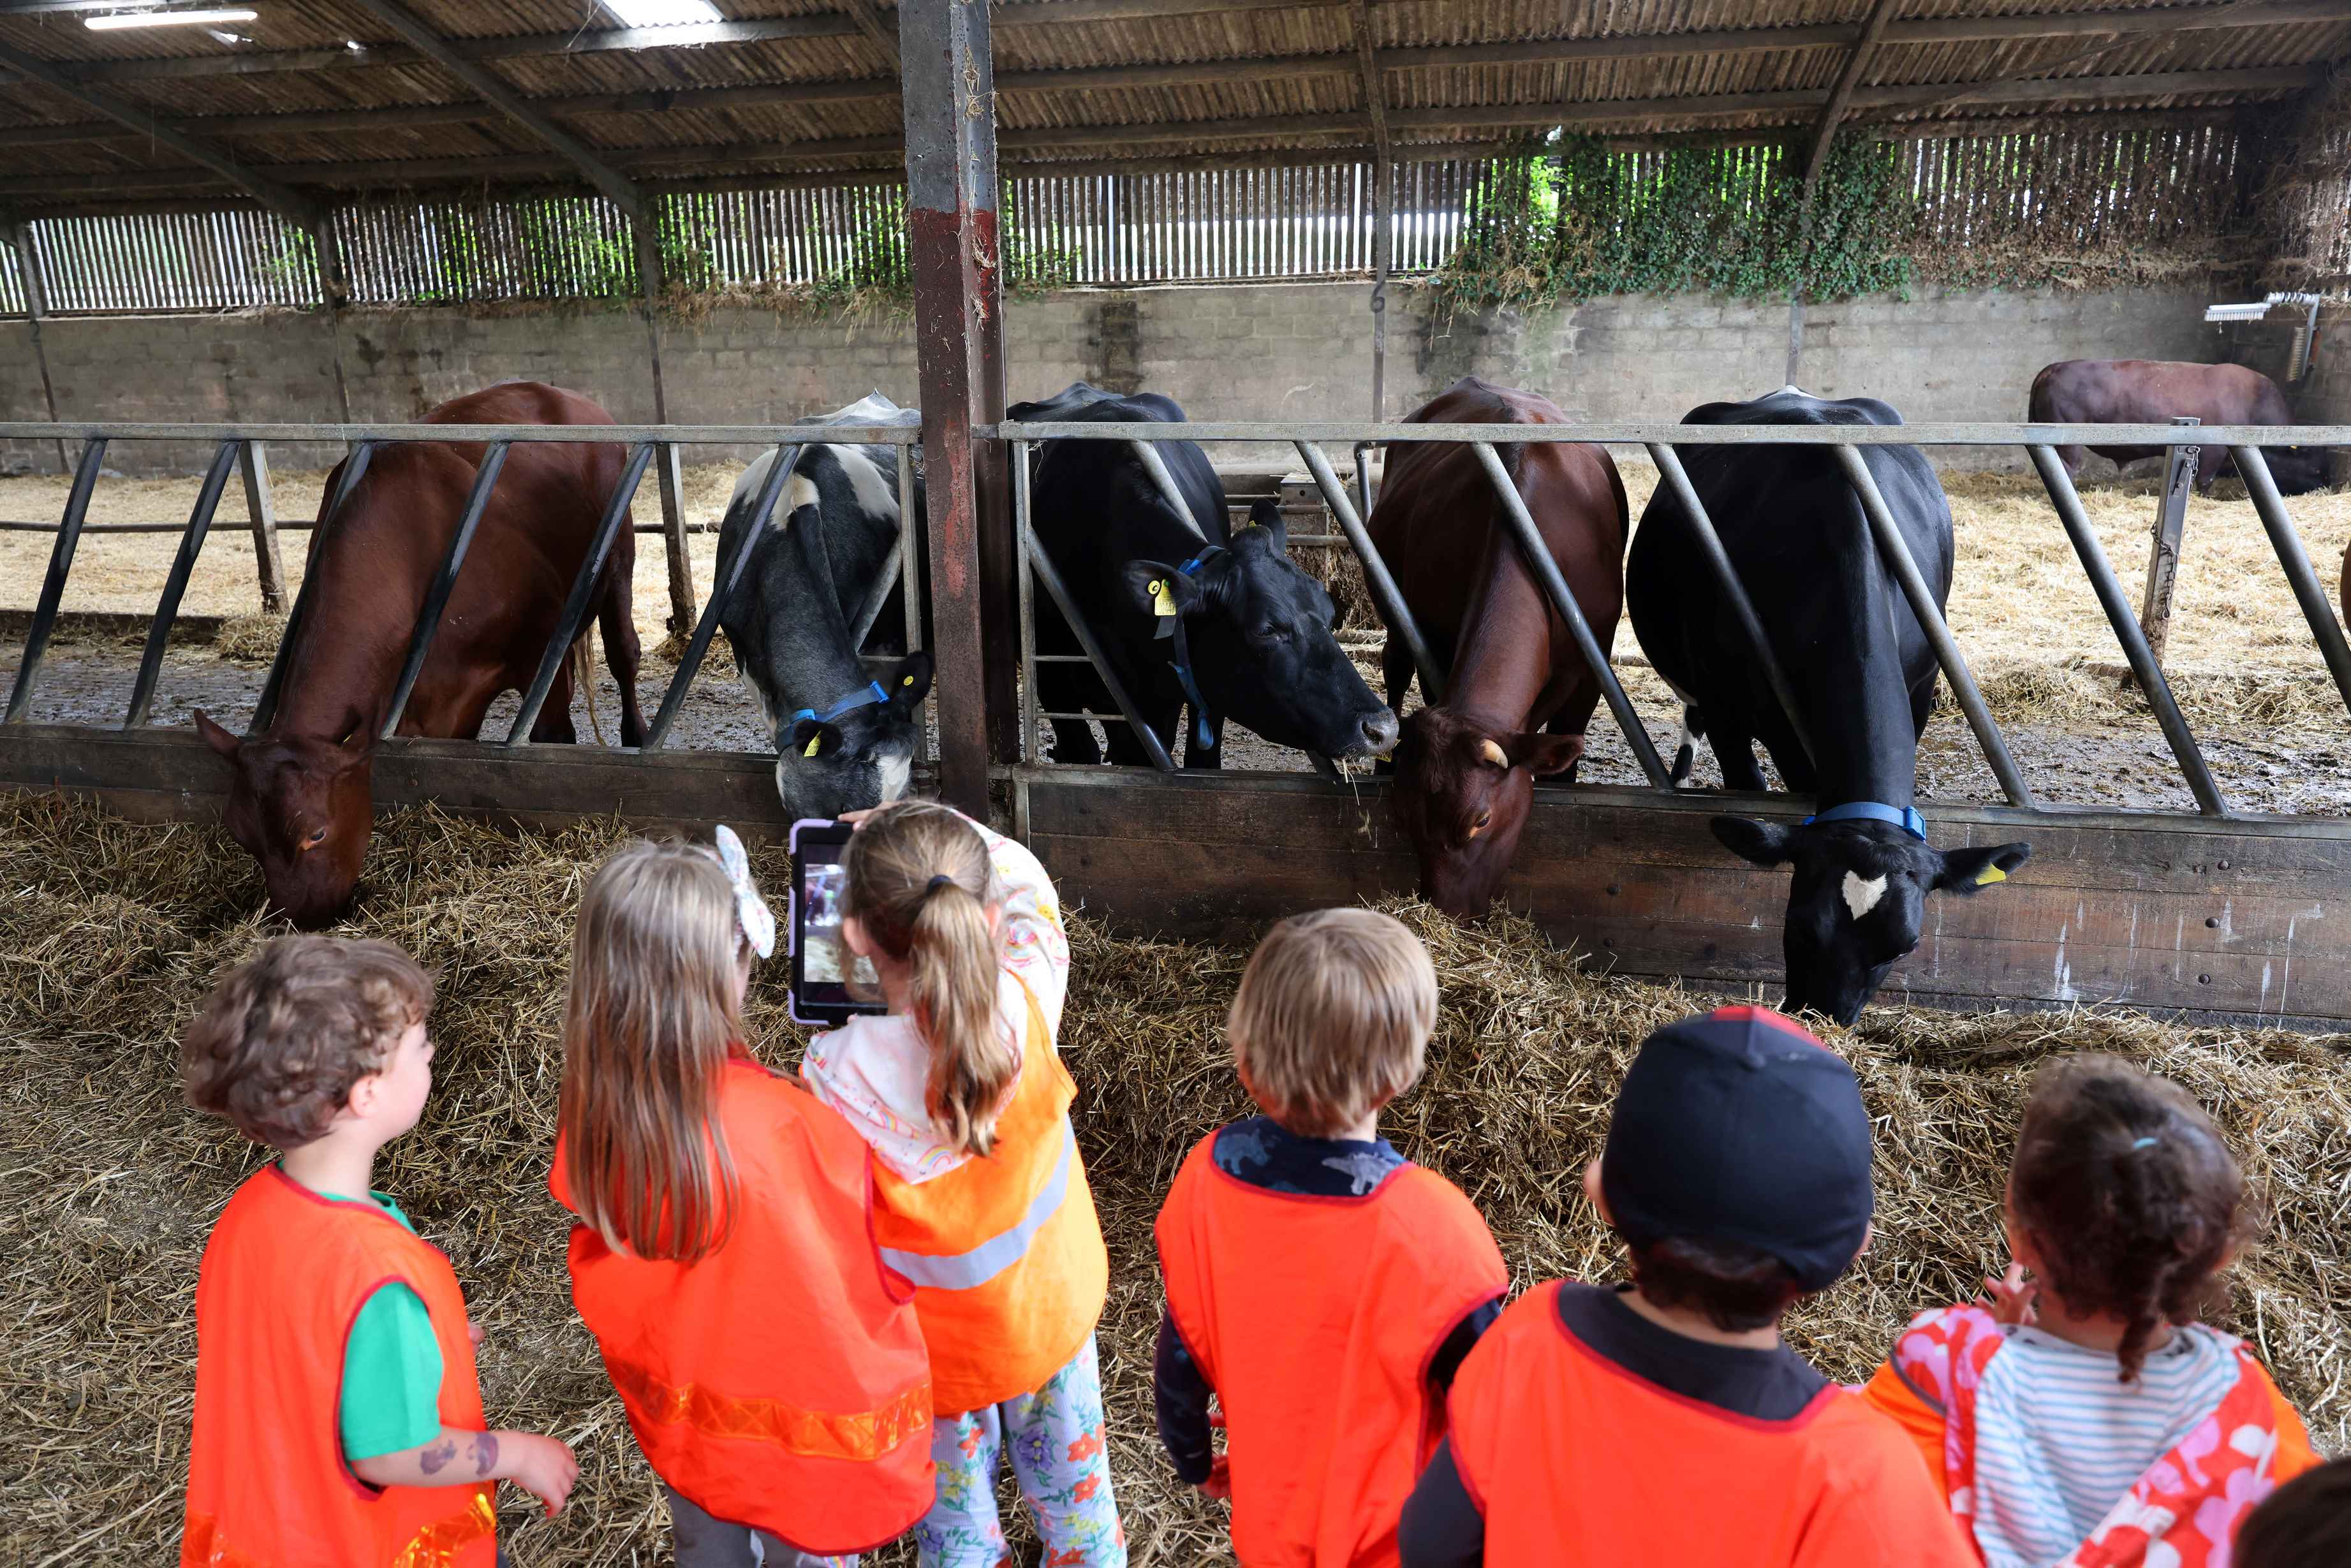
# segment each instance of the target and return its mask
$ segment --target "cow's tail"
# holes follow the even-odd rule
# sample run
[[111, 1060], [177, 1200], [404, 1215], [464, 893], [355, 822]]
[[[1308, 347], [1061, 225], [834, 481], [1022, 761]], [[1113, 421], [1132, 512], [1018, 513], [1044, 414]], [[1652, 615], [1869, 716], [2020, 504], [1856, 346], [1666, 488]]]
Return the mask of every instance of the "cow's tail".
[[597, 706], [593, 652], [596, 631], [591, 621], [575, 641], [569, 653], [575, 686], [580, 690], [584, 700], [591, 730], [599, 746], [604, 745]]

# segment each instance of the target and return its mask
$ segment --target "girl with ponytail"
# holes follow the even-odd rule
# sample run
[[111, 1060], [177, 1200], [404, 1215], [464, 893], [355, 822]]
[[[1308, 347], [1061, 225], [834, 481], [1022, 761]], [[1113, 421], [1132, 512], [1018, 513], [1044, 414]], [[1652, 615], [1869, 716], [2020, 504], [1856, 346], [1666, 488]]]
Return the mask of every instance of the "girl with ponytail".
[[2036, 1074], [2005, 1192], [2006, 1244], [2012, 1261], [1984, 1301], [1924, 1312], [1911, 1323], [1865, 1393], [1910, 1433], [1944, 1487], [1958, 1521], [1991, 1568], [2039, 1568], [2062, 1563], [2226, 1568], [2237, 1523], [2271, 1489], [2317, 1463], [2302, 1421], [2242, 1344], [2198, 1319], [2226, 1293], [2222, 1275], [2254, 1229], [2254, 1210], [2237, 1162], [2209, 1117], [2181, 1087], [2109, 1055], [2062, 1058]]
[[620, 850], [589, 881], [579, 914], [563, 1027], [565, 1057], [550, 1190], [576, 1218], [568, 1254], [575, 1306], [598, 1343], [639, 1446], [664, 1488], [678, 1568], [803, 1568], [841, 1563], [900, 1536], [929, 1508], [931, 1390], [921, 1328], [904, 1287], [887, 1272], [872, 1231], [872, 1155], [841, 1117], [750, 1056], [740, 1010], [753, 963], [773, 952], [775, 927], [736, 835], [721, 826], [716, 846], [637, 841]]
[[1008, 1448], [1052, 1563], [1119, 1568], [1127, 1559], [1108, 1473], [1094, 1330], [1106, 1300], [1107, 1254], [1067, 1113], [1076, 1092], [1055, 1042], [1068, 983], [1069, 946], [1051, 882], [1028, 850], [939, 804], [907, 800], [845, 819], [856, 826], [844, 857], [842, 939], [872, 966], [887, 1013], [862, 1016], [810, 1041], [801, 1072], [813, 1095], [840, 1111], [875, 1152], [876, 1230], [885, 1265], [910, 1286], [932, 1361], [936, 1496], [914, 1534], [924, 1568], [994, 1568], [1008, 1553], [994, 1497], [998, 1457]]

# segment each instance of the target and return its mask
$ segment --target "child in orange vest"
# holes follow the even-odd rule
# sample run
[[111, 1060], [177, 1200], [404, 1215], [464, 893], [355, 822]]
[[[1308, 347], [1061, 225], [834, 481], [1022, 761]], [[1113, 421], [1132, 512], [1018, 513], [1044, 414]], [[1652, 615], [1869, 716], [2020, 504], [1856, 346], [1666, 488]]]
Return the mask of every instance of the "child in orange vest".
[[381, 1568], [423, 1562], [486, 1568], [496, 1561], [495, 1482], [511, 1479], [557, 1513], [578, 1475], [569, 1448], [549, 1435], [486, 1429], [466, 1305], [448, 1260], [371, 1181], [376, 1152], [416, 1124], [431, 1088], [433, 979], [391, 943], [291, 936], [274, 940], [216, 987], [183, 1041], [181, 1065], [189, 1102], [280, 1153], [232, 1196], [207, 1241], [197, 1286], [196, 1402], [181, 1561], [184, 1568]]
[[2094, 1562], [2107, 1567], [2223, 1568], [2237, 1521], [2274, 1486], [2317, 1463], [2300, 1419], [2241, 1343], [2196, 1321], [2252, 1227], [2252, 1208], [2237, 1164], [2204, 1112], [2179, 1087], [2113, 1057], [2085, 1054], [2043, 1068], [2026, 1107], [2007, 1187], [2006, 1230], [2012, 1266], [1991, 1288], [1992, 1302], [1932, 1310], [1914, 1320], [1868, 1387], [1868, 1397], [1911, 1432], [1981, 1558], [1994, 1568]]
[[1870, 1124], [1849, 1066], [1792, 1020], [1760, 1007], [1729, 1007], [1659, 1030], [1641, 1048], [1614, 1103], [1603, 1156], [1585, 1168], [1584, 1191], [1631, 1252], [1633, 1283], [1614, 1289], [1556, 1281], [1521, 1295], [1468, 1355], [1451, 1388], [1448, 1436], [1406, 1504], [1399, 1534], [1405, 1568], [1485, 1563], [1656, 1563], [1693, 1568], [1968, 1568], [1970, 1557], [1903, 1431], [1856, 1396], [1831, 1383], [1782, 1343], [1777, 1323], [1791, 1304], [1835, 1282], [1866, 1245], [1873, 1207]]
[[862, 1016], [810, 1041], [802, 1072], [813, 1094], [841, 1111], [877, 1155], [877, 1230], [886, 1263], [914, 1287], [934, 1380], [937, 1497], [914, 1532], [922, 1564], [994, 1568], [1007, 1554], [993, 1491], [999, 1453], [1008, 1445], [1016, 1476], [1037, 1517], [1050, 1567], [1120, 1568], [1127, 1555], [1109, 1479], [1094, 1331], [1106, 1298], [1107, 1254], [1067, 1113], [1076, 1091], [1054, 1044], [1068, 980], [1069, 950], [1051, 883], [1029, 852], [935, 803], [904, 801], [849, 818], [857, 825], [844, 855], [842, 938], [874, 967], [887, 1014]]
[[[1445, 1428], [1445, 1394], [1468, 1349], [1498, 1315], [1510, 1276], [1478, 1209], [1446, 1178], [1406, 1161], [1376, 1134], [1379, 1109], [1418, 1080], [1438, 1003], [1436, 978], [1425, 948], [1398, 921], [1365, 909], [1332, 909], [1295, 916], [1276, 926], [1252, 956], [1228, 1015], [1237, 1073], [1264, 1113], [1223, 1126], [1196, 1145], [1176, 1176], [1155, 1228], [1167, 1299], [1154, 1371], [1160, 1434], [1181, 1479], [1232, 1500], [1232, 1545], [1242, 1564], [1395, 1564], [1397, 1512]], [[1228, 1454], [1212, 1460], [1208, 1398], [1221, 1404]]]
[[575, 1305], [598, 1343], [639, 1445], [665, 1489], [679, 1568], [770, 1568], [834, 1560], [894, 1540], [922, 1514], [931, 1497], [931, 1394], [925, 1348], [908, 1294], [886, 1277], [873, 1237], [872, 1156], [841, 1117], [747, 1055], [740, 1010], [753, 959], [772, 953], [776, 928], [734, 834], [720, 827], [717, 852], [688, 844], [640, 842], [619, 851], [590, 881], [578, 916], [564, 1024], [566, 1053], [551, 1191], [580, 1218], [569, 1246]]

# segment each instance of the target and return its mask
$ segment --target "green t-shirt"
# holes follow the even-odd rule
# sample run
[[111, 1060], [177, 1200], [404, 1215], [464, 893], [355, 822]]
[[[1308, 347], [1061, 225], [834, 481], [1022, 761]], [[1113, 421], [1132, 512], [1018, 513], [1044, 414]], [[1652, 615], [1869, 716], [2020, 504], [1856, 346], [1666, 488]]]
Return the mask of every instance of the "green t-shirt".
[[[386, 1283], [371, 1295], [356, 1315], [347, 1339], [340, 1395], [339, 1427], [344, 1456], [348, 1463], [406, 1450], [432, 1442], [441, 1429], [437, 1403], [444, 1365], [428, 1311], [416, 1292], [404, 1283]], [[367, 1200], [326, 1194], [332, 1201], [379, 1208], [413, 1233], [414, 1227], [386, 1194], [371, 1191]]]

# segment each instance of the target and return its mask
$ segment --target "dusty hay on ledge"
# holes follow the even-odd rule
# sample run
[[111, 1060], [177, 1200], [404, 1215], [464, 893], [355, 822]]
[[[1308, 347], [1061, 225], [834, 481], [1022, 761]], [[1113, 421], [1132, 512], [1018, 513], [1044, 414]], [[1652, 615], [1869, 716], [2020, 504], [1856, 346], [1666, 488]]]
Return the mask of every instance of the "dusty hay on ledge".
[[[0, 1462], [0, 1561], [168, 1562], [177, 1528], [192, 1394], [192, 1290], [205, 1230], [256, 1152], [179, 1103], [173, 1040], [211, 980], [266, 936], [253, 868], [217, 831], [131, 824], [47, 797], [0, 796], [0, 1418], [18, 1436]], [[655, 1494], [567, 1295], [564, 1220], [543, 1189], [559, 1076], [556, 1031], [571, 913], [585, 875], [621, 836], [608, 824], [512, 837], [426, 810], [390, 818], [374, 841], [368, 894], [348, 930], [401, 940], [441, 972], [436, 1090], [423, 1127], [392, 1148], [380, 1178], [455, 1260], [486, 1337], [484, 1391], [497, 1422], [559, 1432], [580, 1450], [584, 1472], [570, 1511], [550, 1525], [507, 1499], [508, 1542], [518, 1563], [625, 1564], [656, 1561], [666, 1531]], [[2351, 1444], [2351, 1393], [2346, 1384], [2351, 1242], [2329, 1197], [2351, 1187], [2351, 1103], [2336, 1043], [2284, 1034], [2181, 1030], [2120, 1014], [1951, 1016], [1881, 1009], [1834, 1042], [1855, 1062], [1881, 1128], [1878, 1242], [1855, 1277], [1796, 1315], [1792, 1337], [1835, 1376], [1865, 1375], [1908, 1312], [1964, 1291], [1996, 1259], [1998, 1191], [2020, 1095], [2033, 1065], [2065, 1049], [2115, 1050], [2179, 1079], [2220, 1117], [2275, 1216], [2264, 1245], [2238, 1270], [2233, 1313], [2330, 1449]], [[1391, 1112], [1388, 1128], [1407, 1152], [1458, 1180], [1485, 1209], [1519, 1278], [1612, 1271], [1614, 1254], [1576, 1192], [1631, 1049], [1649, 1029], [1703, 1003], [1672, 988], [1595, 978], [1510, 918], [1468, 929], [1397, 904], [1432, 948], [1446, 996], [1427, 1082]], [[1159, 1301], [1148, 1228], [1165, 1186], [1193, 1141], [1243, 1108], [1219, 1037], [1243, 954], [1176, 943], [1117, 940], [1082, 923], [1064, 1045], [1082, 1092], [1078, 1123], [1113, 1256], [1113, 1296], [1102, 1333], [1119, 1492], [1138, 1565], [1220, 1559], [1218, 1512], [1170, 1481], [1154, 1442], [1147, 1382]], [[787, 1064], [797, 1048], [772, 966], [752, 998], [758, 1050]]]

